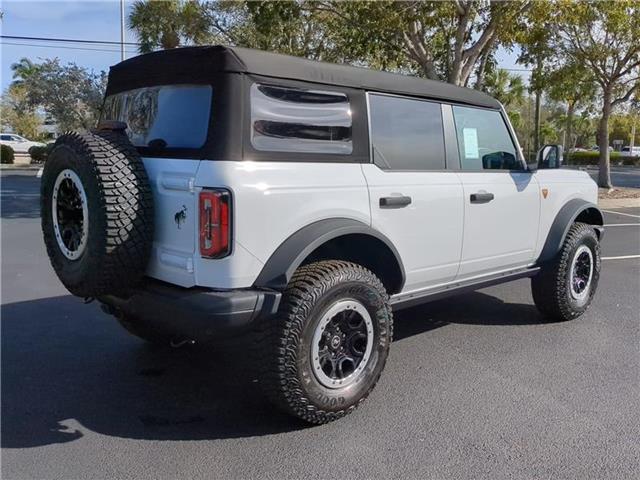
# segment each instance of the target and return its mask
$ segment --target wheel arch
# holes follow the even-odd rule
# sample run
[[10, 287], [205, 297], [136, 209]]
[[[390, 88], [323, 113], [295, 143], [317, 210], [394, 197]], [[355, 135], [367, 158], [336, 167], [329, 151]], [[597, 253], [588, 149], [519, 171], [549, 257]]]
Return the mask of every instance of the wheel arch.
[[548, 233], [542, 250], [536, 263], [540, 264], [550, 260], [559, 252], [570, 228], [573, 223], [580, 222], [592, 225], [595, 227], [598, 238], [601, 240], [604, 232], [604, 218], [602, 213], [596, 205], [581, 199], [573, 199], [568, 202], [560, 209], [555, 218]]
[[317, 221], [304, 227], [293, 234], [282, 243], [269, 258], [254, 283], [255, 287], [283, 290], [299, 266], [321, 260], [331, 259], [352, 261], [366, 267], [379, 277], [389, 294], [399, 293], [402, 289], [405, 281], [405, 271], [399, 254], [389, 239], [381, 233], [360, 221], [346, 218], [334, 218]]

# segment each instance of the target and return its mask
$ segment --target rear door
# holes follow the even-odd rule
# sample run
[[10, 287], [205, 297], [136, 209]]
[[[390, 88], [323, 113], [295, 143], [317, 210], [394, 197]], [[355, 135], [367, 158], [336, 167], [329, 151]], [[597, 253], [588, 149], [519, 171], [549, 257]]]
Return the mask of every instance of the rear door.
[[379, 94], [369, 94], [370, 136], [374, 163], [362, 165], [369, 188], [372, 226], [390, 239], [398, 250], [404, 264], [406, 277], [404, 292], [415, 291], [451, 281], [457, 273], [462, 245], [463, 211], [462, 184], [455, 172], [446, 170], [443, 122], [440, 103]]
[[453, 106], [451, 110], [455, 121], [461, 169], [458, 174], [462, 182], [464, 194], [464, 238], [458, 280], [526, 266], [532, 262], [537, 240], [540, 204], [540, 193], [538, 183], [534, 175], [526, 171], [502, 115], [499, 111], [469, 107]]
[[204, 145], [207, 139], [213, 92], [210, 85], [167, 85], [140, 88], [111, 95], [105, 99], [103, 119], [127, 122], [127, 135], [142, 154], [154, 197], [155, 219], [155, 229], [152, 255], [147, 274], [152, 277], [186, 287], [195, 285], [194, 258], [196, 251], [198, 220], [197, 190], [194, 184], [200, 162], [198, 150]]

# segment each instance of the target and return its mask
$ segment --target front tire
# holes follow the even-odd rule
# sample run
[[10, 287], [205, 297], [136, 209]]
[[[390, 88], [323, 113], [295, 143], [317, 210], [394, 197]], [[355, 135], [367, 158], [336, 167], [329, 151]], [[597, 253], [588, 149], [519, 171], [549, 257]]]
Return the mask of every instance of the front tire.
[[601, 265], [600, 246], [595, 230], [591, 225], [577, 222], [571, 226], [561, 249], [555, 258], [548, 264], [543, 266], [541, 272], [532, 279], [532, 290], [534, 302], [539, 311], [551, 320], [560, 321], [566, 321], [578, 318], [589, 308], [598, 285]]
[[364, 267], [346, 261], [322, 261], [299, 267], [286, 289], [277, 317], [265, 320], [265, 335], [261, 342], [262, 383], [268, 397], [284, 411], [313, 424], [327, 423], [349, 414], [363, 402], [376, 385], [387, 359], [393, 331], [393, 319], [387, 292], [378, 278]]

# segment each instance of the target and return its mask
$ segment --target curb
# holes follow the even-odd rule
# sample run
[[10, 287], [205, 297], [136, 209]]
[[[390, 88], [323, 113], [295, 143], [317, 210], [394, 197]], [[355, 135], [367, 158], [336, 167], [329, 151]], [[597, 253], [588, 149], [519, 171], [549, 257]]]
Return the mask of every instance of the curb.
[[612, 208], [640, 208], [640, 198], [626, 198], [622, 199], [598, 199], [598, 206], [605, 209]]
[[0, 171], [9, 170], [34, 170], [36, 171], [40, 169], [44, 165], [36, 165], [26, 164], [22, 165], [18, 164], [4, 164], [0, 165]]

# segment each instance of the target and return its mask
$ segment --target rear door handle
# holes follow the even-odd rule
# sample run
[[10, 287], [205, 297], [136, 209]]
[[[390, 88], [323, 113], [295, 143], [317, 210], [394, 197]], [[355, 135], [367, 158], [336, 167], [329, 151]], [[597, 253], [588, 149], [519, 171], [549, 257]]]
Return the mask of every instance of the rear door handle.
[[379, 204], [380, 208], [401, 208], [411, 204], [412, 200], [410, 196], [392, 196], [390, 197], [381, 197], [379, 200]]
[[492, 193], [480, 192], [479, 193], [475, 193], [470, 195], [470, 202], [472, 203], [476, 203], [480, 204], [483, 203], [487, 203], [493, 200], [494, 198], [494, 194]]

